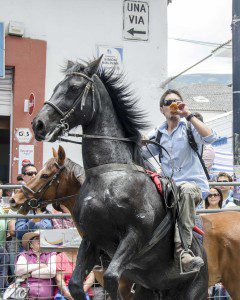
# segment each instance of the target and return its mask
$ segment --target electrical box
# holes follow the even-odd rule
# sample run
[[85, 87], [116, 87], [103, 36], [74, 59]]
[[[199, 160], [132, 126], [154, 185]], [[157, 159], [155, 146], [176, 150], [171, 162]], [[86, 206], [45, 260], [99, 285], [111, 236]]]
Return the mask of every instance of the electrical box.
[[8, 33], [9, 35], [13, 35], [22, 37], [24, 33], [24, 23], [22, 22], [10, 21], [9, 24], [9, 28]]

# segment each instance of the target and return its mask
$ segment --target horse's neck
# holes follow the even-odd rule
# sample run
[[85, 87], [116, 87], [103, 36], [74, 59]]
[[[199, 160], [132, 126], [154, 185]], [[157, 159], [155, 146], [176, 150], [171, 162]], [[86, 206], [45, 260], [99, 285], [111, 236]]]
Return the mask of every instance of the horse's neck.
[[[83, 139], [82, 149], [84, 165], [85, 169], [100, 165], [111, 163], [122, 163], [124, 164], [133, 162], [131, 151], [132, 144], [125, 142], [116, 141], [103, 139]], [[98, 113], [91, 124], [87, 126], [83, 126], [83, 133], [92, 135], [101, 136], [118, 137], [120, 138], [125, 137], [124, 132], [115, 112], [110, 98], [107, 99], [105, 98], [102, 104], [102, 111]]]

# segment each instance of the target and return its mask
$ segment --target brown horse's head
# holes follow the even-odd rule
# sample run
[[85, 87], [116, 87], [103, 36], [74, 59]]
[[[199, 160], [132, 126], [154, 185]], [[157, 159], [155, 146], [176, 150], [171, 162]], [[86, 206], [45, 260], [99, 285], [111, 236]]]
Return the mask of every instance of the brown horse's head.
[[[18, 210], [19, 213], [26, 215], [34, 206], [38, 207], [46, 205], [48, 203], [53, 203], [53, 207], [59, 211], [61, 202], [54, 202], [56, 199], [77, 194], [84, 180], [84, 175], [83, 168], [66, 157], [63, 147], [59, 146], [58, 152], [53, 148], [53, 157], [48, 160], [40, 172], [26, 184], [26, 189], [24, 187], [15, 194], [10, 202], [12, 210]], [[71, 198], [63, 200], [63, 204], [67, 207], [72, 208], [73, 204], [72, 202], [76, 196]]]

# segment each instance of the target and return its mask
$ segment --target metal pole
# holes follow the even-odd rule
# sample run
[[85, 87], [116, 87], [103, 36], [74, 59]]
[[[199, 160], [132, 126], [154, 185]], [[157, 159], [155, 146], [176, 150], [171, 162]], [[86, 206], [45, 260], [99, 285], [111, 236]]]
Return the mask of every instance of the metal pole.
[[[232, 0], [232, 60], [233, 82], [233, 148], [234, 166], [234, 170], [235, 180], [239, 182], [240, 176], [240, 0]], [[234, 198], [240, 200], [240, 187], [234, 187]]]

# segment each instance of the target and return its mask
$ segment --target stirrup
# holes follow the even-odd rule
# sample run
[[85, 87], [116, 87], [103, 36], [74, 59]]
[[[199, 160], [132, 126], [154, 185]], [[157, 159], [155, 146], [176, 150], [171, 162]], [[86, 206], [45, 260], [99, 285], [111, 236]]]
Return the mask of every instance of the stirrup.
[[192, 251], [190, 249], [186, 250], [183, 249], [180, 254], [179, 257], [180, 273], [180, 275], [192, 274], [198, 272], [200, 269], [201, 268], [190, 271], [184, 271], [183, 268], [182, 264], [182, 260], [181, 260], [183, 255], [186, 253], [188, 253], [192, 255], [194, 257], [196, 257]]

